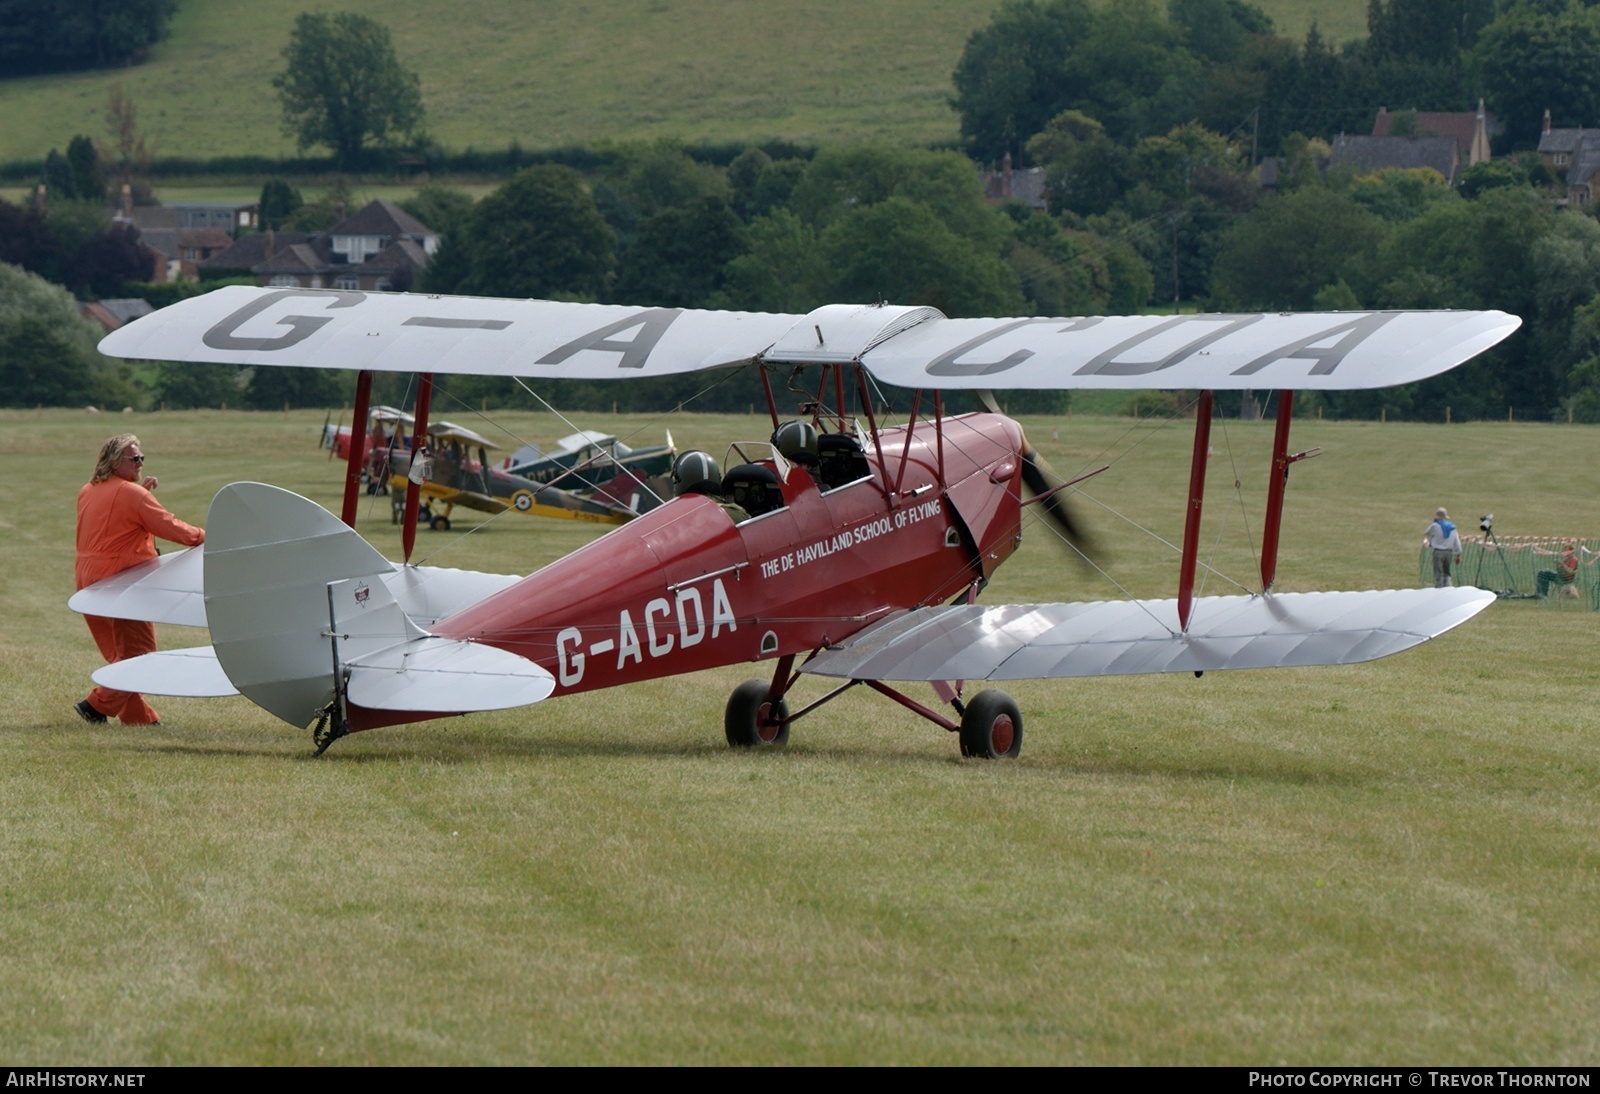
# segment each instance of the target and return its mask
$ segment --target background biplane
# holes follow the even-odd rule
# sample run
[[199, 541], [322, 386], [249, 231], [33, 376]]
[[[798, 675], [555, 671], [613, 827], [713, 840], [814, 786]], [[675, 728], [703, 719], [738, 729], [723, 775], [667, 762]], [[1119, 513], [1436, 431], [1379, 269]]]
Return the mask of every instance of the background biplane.
[[578, 492], [596, 489], [621, 473], [630, 472], [641, 481], [669, 474], [677, 452], [669, 431], [664, 445], [633, 448], [612, 435], [590, 429], [565, 436], [549, 449], [542, 451], [533, 446], [518, 450], [505, 460], [504, 469], [513, 474], [542, 483], [560, 486]]
[[[531, 461], [544, 477], [526, 475], [522, 466], [495, 466], [488, 453], [501, 447], [474, 430], [445, 420], [428, 421], [419, 430], [413, 416], [391, 407], [375, 406], [368, 413], [370, 427], [364, 442], [360, 476], [371, 494], [395, 490], [392, 513], [395, 524], [404, 519], [408, 483], [414, 471], [421, 498], [415, 521], [434, 530], [449, 530], [455, 506], [495, 514], [507, 511], [617, 525], [659, 505], [670, 488], [664, 473], [670, 466], [672, 454], [665, 449], [649, 449], [644, 458], [622, 465], [609, 460], [617, 439], [595, 434], [612, 445], [604, 447], [581, 433], [565, 439], [556, 461]], [[325, 423], [322, 445], [350, 462], [354, 430]], [[425, 431], [427, 439], [422, 456], [413, 460], [414, 435]]]
[[[955, 732], [968, 756], [1015, 756], [1022, 743], [1022, 713], [1001, 690], [967, 693], [966, 681], [1353, 663], [1395, 653], [1459, 625], [1494, 599], [1475, 588], [1279, 594], [1273, 590], [1287, 468], [1304, 455], [1287, 448], [1294, 391], [1361, 388], [1417, 381], [1455, 366], [1508, 336], [1521, 321], [1500, 312], [1417, 312], [1040, 319], [948, 319], [931, 308], [835, 305], [804, 316], [232, 287], [185, 302], [124, 327], [101, 344], [114, 357], [358, 369], [358, 423], [373, 369], [421, 373], [417, 420], [425, 425], [433, 373], [454, 372], [595, 380], [747, 364], [766, 369], [819, 368], [806, 420], [786, 423], [767, 383], [772, 439], [733, 447], [727, 466], [680, 457], [680, 497], [526, 578], [392, 565], [350, 529], [358, 470], [352, 461], [343, 522], [307, 500], [259, 482], [224, 486], [211, 505], [207, 544], [80, 591], [71, 606], [96, 614], [206, 623], [214, 645], [120, 662], [94, 674], [106, 686], [185, 695], [240, 693], [293, 725], [314, 722], [319, 749], [349, 731], [537, 702], [547, 697], [745, 661], [772, 661], [771, 675], [737, 687], [726, 708], [725, 734], [732, 745], [781, 743], [797, 720], [859, 683]], [[980, 606], [979, 593], [1020, 541], [1023, 506], [1038, 502], [1071, 541], [1077, 534], [1059, 506], [1065, 489], [1036, 458], [1016, 422], [997, 412], [945, 416], [941, 390], [997, 388], [1198, 389], [1194, 444], [1175, 600]], [[1194, 595], [1213, 391], [1279, 391], [1257, 594], [1202, 598]], [[872, 380], [918, 390], [908, 422], [890, 428], [875, 419]], [[794, 713], [785, 698], [803, 672], [845, 682]], [[926, 681], [955, 720], [890, 685]], [[847, 413], [847, 391], [858, 394], [860, 420]]]

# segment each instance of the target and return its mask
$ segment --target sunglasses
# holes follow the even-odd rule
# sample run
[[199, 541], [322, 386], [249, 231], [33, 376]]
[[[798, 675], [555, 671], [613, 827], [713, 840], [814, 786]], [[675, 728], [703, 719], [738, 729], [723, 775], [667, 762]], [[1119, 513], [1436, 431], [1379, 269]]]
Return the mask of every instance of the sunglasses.
[[142, 455], [126, 455], [123, 459], [142, 465], [146, 458]]

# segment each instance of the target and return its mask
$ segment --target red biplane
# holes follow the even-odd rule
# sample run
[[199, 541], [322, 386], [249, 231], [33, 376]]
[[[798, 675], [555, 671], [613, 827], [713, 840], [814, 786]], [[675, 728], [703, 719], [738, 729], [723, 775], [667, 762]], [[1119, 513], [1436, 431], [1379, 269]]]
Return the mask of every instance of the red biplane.
[[[359, 468], [351, 463], [343, 522], [312, 502], [268, 485], [236, 482], [219, 491], [207, 515], [208, 543], [85, 589], [70, 602], [79, 611], [209, 626], [212, 647], [153, 654], [99, 670], [94, 679], [113, 688], [182, 695], [241, 693], [287, 722], [314, 726], [319, 751], [345, 732], [532, 703], [551, 697], [747, 661], [771, 663], [769, 674], [736, 688], [726, 708], [725, 735], [733, 746], [783, 743], [795, 722], [844, 690], [862, 683], [953, 732], [967, 756], [1014, 757], [1022, 745], [1022, 713], [995, 688], [968, 695], [965, 682], [1354, 663], [1397, 652], [1440, 634], [1482, 610], [1494, 596], [1472, 588], [1281, 594], [1272, 592], [1287, 468], [1293, 391], [1373, 387], [1416, 381], [1449, 369], [1507, 337], [1521, 321], [1501, 312], [1416, 312], [1041, 319], [948, 319], [931, 308], [836, 305], [798, 316], [486, 299], [231, 287], [169, 307], [111, 334], [100, 347], [112, 357], [357, 369], [359, 423], [372, 370], [421, 372], [418, 419], [425, 430], [432, 374], [466, 372], [536, 378], [630, 378], [741, 364], [760, 368], [775, 432], [769, 443], [736, 446], [725, 469], [700, 452], [678, 457], [678, 497], [525, 578], [391, 564], [351, 529]], [[1175, 599], [984, 606], [977, 601], [991, 574], [1018, 547], [1025, 504], [1057, 511], [1064, 484], [1051, 481], [1014, 421], [997, 412], [944, 415], [942, 390], [1005, 388], [1181, 388], [1201, 391]], [[1279, 391], [1258, 594], [1196, 598], [1195, 576], [1213, 391]], [[819, 370], [804, 419], [785, 423], [766, 376], [806, 365]], [[890, 428], [875, 422], [870, 380], [917, 390], [909, 422]], [[786, 698], [802, 672], [845, 681], [794, 711]], [[947, 715], [892, 685], [929, 682]], [[860, 392], [861, 424], [845, 416], [848, 390]]]

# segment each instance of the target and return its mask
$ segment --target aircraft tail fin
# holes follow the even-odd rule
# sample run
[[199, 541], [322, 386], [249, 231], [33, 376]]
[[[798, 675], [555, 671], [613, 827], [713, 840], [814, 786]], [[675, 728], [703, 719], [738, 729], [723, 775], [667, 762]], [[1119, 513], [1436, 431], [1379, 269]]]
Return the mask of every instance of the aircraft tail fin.
[[[293, 725], [309, 725], [335, 696], [337, 655], [330, 626], [329, 583], [355, 582], [381, 585], [381, 575], [392, 570], [391, 564], [362, 538], [319, 505], [288, 491], [260, 483], [242, 482], [224, 486], [213, 499], [208, 515], [203, 579], [206, 614], [217, 659], [233, 685], [257, 705]], [[403, 612], [387, 614], [397, 642], [409, 636]]]

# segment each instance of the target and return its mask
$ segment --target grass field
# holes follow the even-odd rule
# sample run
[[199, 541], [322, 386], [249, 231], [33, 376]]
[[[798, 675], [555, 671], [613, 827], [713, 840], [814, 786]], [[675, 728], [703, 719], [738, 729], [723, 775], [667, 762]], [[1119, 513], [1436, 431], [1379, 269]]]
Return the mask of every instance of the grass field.
[[[167, 729], [87, 728], [70, 712], [98, 661], [83, 623], [62, 606], [71, 589], [73, 498], [106, 434], [130, 427], [141, 435], [166, 505], [195, 522], [220, 484], [260, 477], [334, 505], [338, 471], [312, 446], [322, 415], [160, 414], [120, 417], [0, 411], [0, 447], [14, 490], [0, 523], [3, 812], [0, 816], [0, 1057], [22, 1064], [357, 1063], [1591, 1063], [1600, 1051], [1600, 830], [1594, 614], [1524, 603], [1499, 603], [1460, 630], [1397, 659], [1340, 669], [1039, 683], [1017, 687], [1028, 738], [1015, 763], [962, 762], [950, 736], [858, 691], [799, 724], [786, 751], [734, 755], [721, 741], [722, 702], [753, 666], [348, 738], [314, 761], [308, 737], [239, 700], [155, 700]], [[1505, 533], [1600, 531], [1595, 430], [1544, 425], [1388, 426], [1303, 422], [1293, 441], [1325, 452], [1293, 472], [1281, 575], [1289, 589], [1413, 585], [1421, 527], [1441, 502], [1462, 519], [1493, 509]], [[1177, 538], [1188, 438], [1182, 423], [1147, 435], [1119, 419], [1076, 418], [1026, 423], [1060, 470], [1115, 455], [1093, 496], [1170, 539]], [[1216, 433], [1207, 522], [1217, 566], [1248, 582], [1268, 434], [1234, 423]], [[528, 570], [594, 533], [507, 516], [469, 535], [421, 534], [437, 565]], [[1112, 596], [1033, 529], [985, 597], [1073, 599]], [[1085, 505], [1120, 581], [1140, 595], [1171, 595], [1173, 556], [1091, 501]], [[756, 419], [588, 419], [583, 424], [710, 449], [766, 431]], [[508, 415], [514, 433], [546, 442], [566, 430], [548, 416]], [[380, 509], [360, 526], [392, 558], [398, 537]], [[168, 630], [164, 645], [201, 642], [199, 632]], [[1229, 497], [1237, 475], [1249, 517]]]
[[[954, 141], [958, 122], [948, 105], [951, 73], [970, 33], [989, 21], [997, 0], [883, 0], [870, 6], [830, 0], [756, 6], [729, 0], [544, 0], [478, 0], [466, 9], [418, 0], [342, 0], [338, 5], [298, 5], [231, 0], [183, 0], [168, 38], [154, 49], [148, 62], [132, 68], [0, 81], [0, 160], [40, 158], [81, 132], [103, 140], [108, 88], [122, 82], [159, 156], [292, 155], [293, 143], [281, 133], [278, 101], [270, 86], [296, 14], [306, 8], [364, 13], [390, 27], [401, 62], [421, 74], [430, 134], [450, 148], [504, 148], [513, 140], [534, 149], [630, 140], [739, 141], [780, 137], [807, 143], [886, 141], [899, 145]], [[1314, 18], [1332, 42], [1365, 35], [1365, 4], [1360, 0], [1265, 0], [1260, 6], [1297, 42]]]

